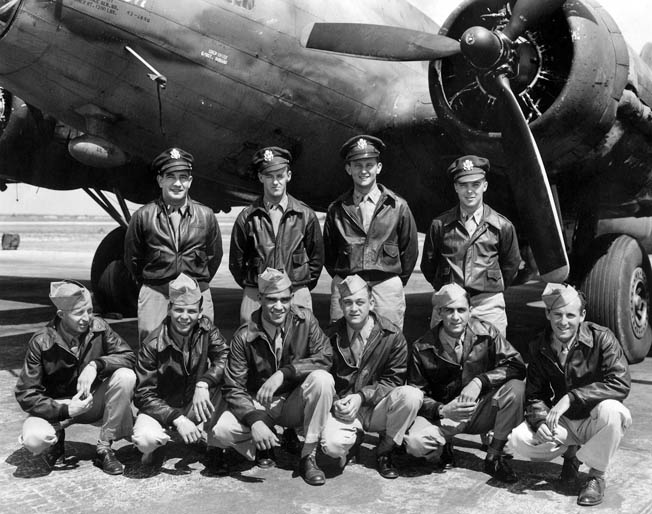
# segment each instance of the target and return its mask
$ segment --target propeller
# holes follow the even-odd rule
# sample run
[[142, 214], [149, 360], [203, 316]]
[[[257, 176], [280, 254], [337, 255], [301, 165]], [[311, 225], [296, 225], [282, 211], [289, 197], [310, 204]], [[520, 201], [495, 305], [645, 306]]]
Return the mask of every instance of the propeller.
[[518, 75], [518, 57], [516, 40], [526, 31], [561, 7], [566, 0], [518, 0], [512, 10], [512, 15], [503, 31], [491, 31], [481, 26], [471, 27], [463, 33], [459, 43], [452, 38], [398, 27], [352, 23], [316, 23], [308, 27], [301, 41], [305, 47], [368, 58], [397, 61], [436, 60], [461, 53], [476, 71], [478, 79], [487, 90], [500, 101], [504, 108], [503, 133], [502, 141], [505, 154], [512, 158], [513, 165], [508, 174], [517, 207], [536, 261], [543, 279], [552, 282], [563, 282], [568, 276], [569, 266], [561, 224], [547, 176], [537, 145], [508, 80]]

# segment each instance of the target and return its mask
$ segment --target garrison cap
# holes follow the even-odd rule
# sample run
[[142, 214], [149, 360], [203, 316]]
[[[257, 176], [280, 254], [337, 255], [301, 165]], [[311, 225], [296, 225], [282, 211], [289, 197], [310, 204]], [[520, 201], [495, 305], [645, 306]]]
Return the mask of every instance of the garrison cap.
[[169, 283], [169, 299], [171, 304], [192, 305], [201, 301], [202, 295], [198, 284], [195, 280], [184, 273], [180, 273], [178, 277]]
[[572, 286], [566, 284], [548, 283], [545, 288], [542, 294], [542, 299], [547, 309], [550, 310], [563, 307], [578, 298], [580, 298], [578, 291]]
[[70, 311], [88, 303], [92, 304], [91, 294], [83, 285], [73, 281], [58, 281], [50, 283], [50, 290], [49, 297], [52, 302], [59, 310], [66, 311]]
[[461, 298], [468, 298], [468, 294], [467, 291], [456, 283], [451, 283], [443, 286], [437, 291], [433, 293], [432, 300], [433, 307], [438, 308], [443, 308]]
[[457, 159], [449, 166], [448, 171], [454, 182], [465, 177], [472, 177], [475, 179], [484, 178], [490, 167], [489, 159], [472, 155], [467, 155]]
[[271, 294], [281, 292], [291, 288], [292, 284], [290, 279], [286, 273], [273, 268], [268, 267], [263, 273], [258, 275], [258, 287], [260, 294]]
[[376, 137], [367, 135], [358, 135], [346, 141], [339, 151], [342, 158], [348, 161], [366, 158], [378, 158], [380, 154], [386, 147], [382, 140]]
[[344, 298], [352, 295], [356, 293], [364, 288], [368, 288], [368, 283], [358, 275], [356, 274], [348, 276], [337, 285], [341, 298]]
[[182, 149], [176, 147], [172, 147], [162, 152], [152, 160], [151, 167], [156, 174], [161, 175], [167, 172], [182, 171], [186, 170], [192, 173], [194, 158], [190, 153]]
[[273, 146], [260, 149], [253, 155], [251, 165], [252, 169], [257, 173], [263, 174], [288, 168], [292, 160], [292, 154], [287, 150], [280, 147]]

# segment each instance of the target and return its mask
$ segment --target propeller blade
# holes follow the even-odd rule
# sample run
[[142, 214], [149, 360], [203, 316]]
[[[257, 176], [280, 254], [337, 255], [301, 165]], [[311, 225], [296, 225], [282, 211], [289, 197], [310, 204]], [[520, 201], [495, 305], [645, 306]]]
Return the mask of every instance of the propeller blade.
[[511, 41], [515, 41], [524, 31], [531, 27], [536, 25], [540, 20], [551, 14], [562, 6], [566, 0], [518, 0], [513, 8], [512, 15], [508, 23], [503, 32]]
[[446, 36], [397, 27], [368, 24], [346, 23], [313, 23], [304, 30], [301, 41], [304, 47], [374, 59], [394, 61], [430, 61], [454, 55], [460, 52], [459, 42]]
[[518, 211], [542, 278], [548, 282], [562, 282], [568, 278], [569, 264], [559, 217], [545, 169], [535, 140], [524, 117], [516, 98], [505, 75], [499, 75], [496, 81], [506, 114], [502, 137], [505, 153], [510, 156], [514, 164], [508, 175]]

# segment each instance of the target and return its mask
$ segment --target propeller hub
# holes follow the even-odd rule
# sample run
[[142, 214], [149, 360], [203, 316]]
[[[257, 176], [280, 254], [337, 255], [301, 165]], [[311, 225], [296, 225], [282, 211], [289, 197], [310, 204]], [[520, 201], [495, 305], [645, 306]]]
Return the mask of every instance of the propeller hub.
[[484, 70], [494, 67], [500, 60], [503, 53], [503, 45], [499, 36], [495, 33], [481, 26], [476, 26], [468, 29], [463, 33], [460, 42], [462, 53], [474, 68]]

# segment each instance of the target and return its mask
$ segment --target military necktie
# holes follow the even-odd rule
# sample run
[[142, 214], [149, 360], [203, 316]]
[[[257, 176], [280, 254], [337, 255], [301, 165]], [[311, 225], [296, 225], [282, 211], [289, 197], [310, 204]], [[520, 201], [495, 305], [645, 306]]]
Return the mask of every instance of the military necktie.
[[561, 342], [561, 349], [559, 353], [559, 357], [560, 363], [562, 367], [563, 368], [567, 359], [568, 354], [570, 345], [570, 343], [565, 344]]
[[360, 332], [356, 331], [353, 335], [350, 345], [350, 349], [356, 366], [359, 366], [364, 346]]
[[474, 233], [477, 227], [476, 220], [475, 222], [475, 217], [472, 215], [467, 217], [464, 223], [464, 225], [470, 237]]
[[462, 340], [457, 338], [454, 349], [456, 357], [458, 363], [461, 363], [463, 354], [463, 347]]
[[179, 239], [179, 230], [181, 218], [181, 212], [177, 209], [173, 209], [169, 214], [169, 218], [173, 232], [173, 237], [176, 244], [178, 245]]
[[282, 357], [283, 344], [283, 340], [282, 329], [278, 328], [276, 331], [274, 341], [274, 348], [277, 364], [280, 365]]
[[365, 232], [368, 232], [375, 208], [374, 204], [369, 197], [369, 195], [365, 195], [362, 199], [359, 204], [359, 208]]

